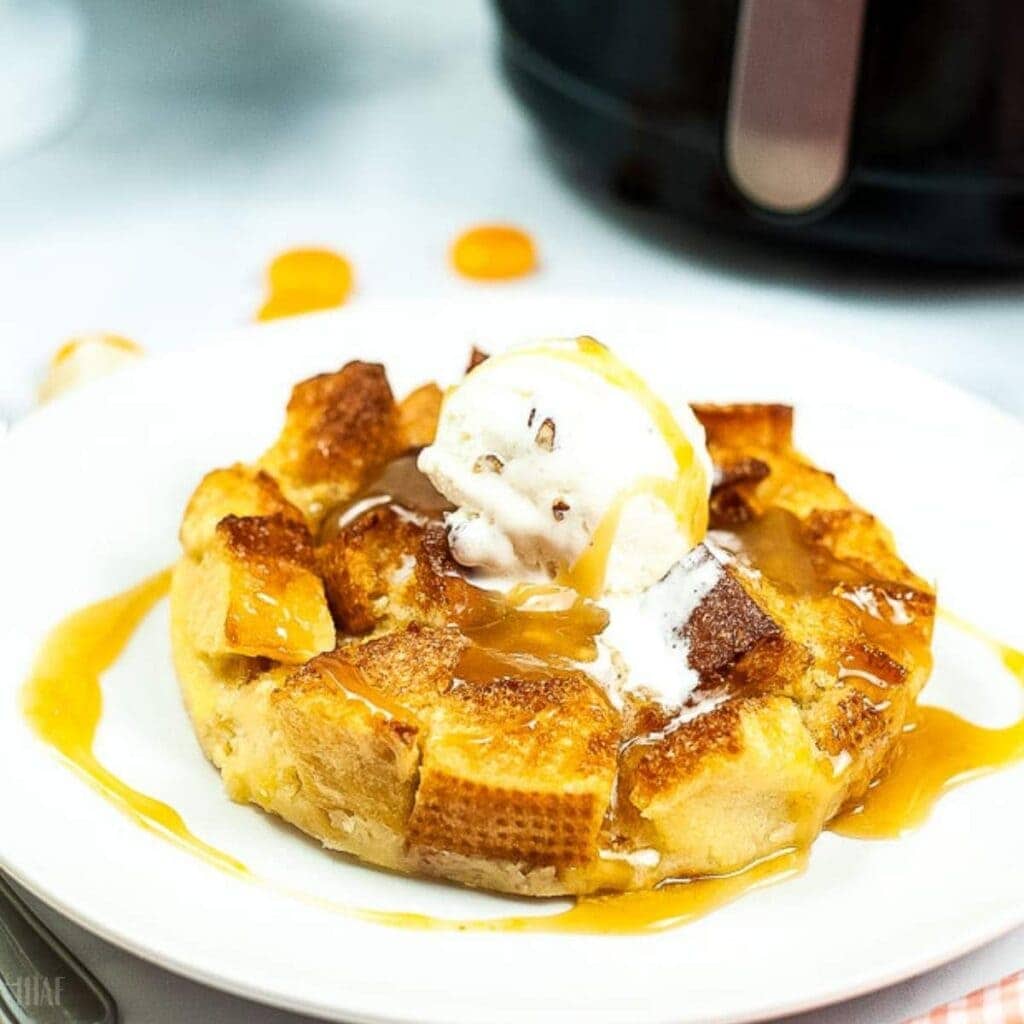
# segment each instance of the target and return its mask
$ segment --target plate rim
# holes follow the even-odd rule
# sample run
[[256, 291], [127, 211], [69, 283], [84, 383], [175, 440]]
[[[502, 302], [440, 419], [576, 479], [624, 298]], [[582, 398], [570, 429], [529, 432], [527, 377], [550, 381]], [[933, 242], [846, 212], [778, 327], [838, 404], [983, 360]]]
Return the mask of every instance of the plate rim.
[[[191, 362], [213, 346], [222, 349], [246, 343], [257, 331], [263, 340], [295, 332], [295, 322], [301, 322], [303, 332], [343, 322], [354, 315], [369, 322], [381, 315], [406, 317], [418, 309], [452, 308], [457, 316], [475, 305], [492, 311], [499, 302], [492, 297], [471, 302], [429, 298], [395, 301], [361, 300], [359, 306], [267, 325], [241, 327], [229, 331], [211, 332], [209, 337], [179, 350], [152, 356], [144, 363], [37, 410], [17, 422], [0, 442], [0, 459], [44, 418], [71, 415], [76, 405], [101, 401], [105, 388], [117, 391], [129, 386], [135, 374], [156, 374], [166, 363]], [[400, 1024], [412, 1018], [318, 1004], [314, 999], [298, 1003], [295, 998], [175, 958], [90, 915], [83, 915], [42, 882], [9, 862], [0, 842], [0, 866], [44, 904], [121, 949], [156, 964], [180, 976], [272, 1006], [319, 1016], [344, 1015], [344, 1019], [372, 1024]], [[1024, 902], [1017, 906], [1012, 903], [999, 914], [989, 915], [982, 926], [956, 945], [883, 975], [878, 974], [824, 987], [814, 994], [740, 1015], [729, 1014], [712, 1020], [758, 1021], [784, 1014], [802, 1012], [862, 995], [919, 975], [968, 953], [1024, 923]], [[896, 369], [905, 380], [919, 379], [955, 398], [961, 408], [971, 408], [1004, 430], [1011, 430], [1024, 438], [1024, 422], [1009, 412], [918, 367], [911, 366], [834, 338], [824, 338], [813, 341], [819, 351], [840, 350], [849, 358], [887, 370]], [[580, 295], [569, 301], [596, 311], [640, 306], [653, 312], [694, 308], [681, 302], [611, 299], [592, 300]], [[533, 307], [562, 305], [566, 299], [533, 300]], [[811, 324], [794, 326], [794, 334], [811, 337]], [[423, 1023], [446, 1020], [426, 1013], [416, 1019]], [[752, 322], [753, 316], [729, 314], [732, 320]], [[674, 1018], [646, 1017], [651, 1023]], [[530, 1012], [521, 1009], [519, 1020]]]
[[[47, 907], [124, 952], [156, 965], [177, 976], [262, 1005], [323, 1020], [347, 1024], [413, 1024], [413, 1019], [405, 1015], [393, 1015], [332, 1007], [312, 1001], [297, 1002], [294, 998], [191, 966], [156, 950], [133, 946], [122, 935], [50, 898], [8, 865], [0, 852], [0, 868]], [[933, 953], [914, 966], [897, 969], [884, 976], [862, 977], [848, 986], [824, 987], [814, 995], [737, 1015], [731, 1013], [705, 1018], [704, 1024], [757, 1024], [832, 1006], [886, 989], [902, 982], [916, 978], [967, 955], [1024, 925], [1024, 906], [1023, 902], [1020, 907], [992, 926], [971, 934], [954, 950]], [[427, 1011], [415, 1017], [415, 1024], [449, 1024], [450, 1017]], [[525, 1021], [539, 1018], [525, 1010], [516, 1015], [493, 1019], [504, 1021]], [[675, 1024], [675, 1016], [645, 1017], [645, 1024]]]

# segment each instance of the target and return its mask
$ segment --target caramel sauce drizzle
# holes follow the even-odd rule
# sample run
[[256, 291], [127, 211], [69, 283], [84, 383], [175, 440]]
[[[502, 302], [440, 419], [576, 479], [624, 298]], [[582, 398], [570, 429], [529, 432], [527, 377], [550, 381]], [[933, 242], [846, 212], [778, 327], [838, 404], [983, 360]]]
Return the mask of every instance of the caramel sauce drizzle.
[[[828, 829], [844, 836], [862, 839], [895, 838], [923, 823], [942, 794], [962, 783], [1024, 759], [1024, 717], [1005, 728], [988, 728], [974, 724], [951, 711], [937, 706], [915, 704], [885, 773], [874, 783], [861, 802], [832, 821]], [[948, 612], [940, 610], [940, 616], [962, 631], [972, 636], [996, 653], [1009, 673], [1024, 687], [1024, 653], [1007, 646]]]
[[[478, 647], [508, 655], [526, 656], [550, 667], [576, 667], [576, 663], [593, 662], [597, 656], [596, 637], [607, 627], [609, 616], [604, 609], [561, 587], [541, 584], [537, 585], [519, 585], [506, 595], [498, 596], [480, 592], [480, 599], [487, 604], [490, 615], [478, 610], [467, 616], [467, 621], [459, 622], [460, 631]], [[528, 606], [536, 599], [557, 599], [570, 597], [564, 609], [533, 610]]]
[[[638, 497], [647, 496], [660, 500], [668, 507], [676, 510], [677, 519], [681, 522], [684, 514], [679, 511], [681, 488], [679, 482], [655, 477], [643, 477], [618, 493], [592, 533], [591, 542], [570, 568], [559, 575], [559, 582], [590, 598], [596, 598], [601, 595], [607, 574], [611, 551], [625, 510], [630, 501]], [[701, 527], [698, 536], [703, 536], [704, 531]]]
[[[810, 848], [790, 849], [727, 875], [673, 881], [653, 890], [580, 898], [569, 909], [552, 914], [477, 920], [450, 920], [416, 914], [363, 909], [324, 900], [252, 874], [240, 861], [197, 838], [174, 808], [129, 786], [97, 760], [92, 747], [102, 711], [101, 675], [115, 662], [148, 612], [167, 593], [170, 573], [165, 570], [128, 591], [70, 615], [47, 638], [23, 693], [23, 712], [36, 733], [99, 792], [143, 827], [228, 872], [305, 901], [376, 923], [410, 928], [476, 931], [619, 933], [654, 932], [686, 923], [755, 889], [801, 872]], [[869, 791], [862, 803], [833, 821], [831, 830], [856, 838], [894, 837], [923, 822], [936, 800], [953, 785], [1024, 758], [1024, 719], [1003, 729], [984, 729], [941, 707], [918, 705], [887, 772]], [[531, 598], [549, 596], [552, 588], [525, 588], [513, 597], [507, 619], [484, 626], [478, 637], [496, 645], [496, 649], [475, 645], [478, 662], [471, 670], [489, 679], [508, 669], [507, 653], [515, 646], [517, 657], [535, 658], [540, 672], [546, 659], [575, 658], [600, 630], [597, 609], [583, 601], [562, 613], [528, 611]], [[1007, 669], [1024, 685], [1024, 655], [946, 613], [945, 618], [998, 653]], [[541, 631], [539, 617], [567, 615], [561, 629]], [[368, 691], [365, 698], [377, 704], [377, 695]], [[537, 616], [539, 622], [524, 626], [529, 616]], [[536, 643], [520, 641], [535, 635]]]
[[605, 934], [629, 934], [663, 931], [692, 921], [739, 898], [749, 892], [800, 874], [805, 869], [810, 848], [785, 850], [729, 874], [673, 881], [651, 890], [579, 898], [571, 908], [558, 914], [541, 917], [521, 917], [503, 918], [493, 922], [474, 922], [476, 930], [563, 932]]
[[113, 665], [147, 614], [168, 593], [171, 573], [166, 569], [122, 594], [97, 603], [70, 615], [46, 639], [23, 691], [23, 712], [37, 735], [60, 754], [67, 763], [107, 799], [142, 826], [231, 873], [245, 875], [248, 871], [239, 861], [199, 839], [188, 828], [180, 814], [169, 805], [129, 786], [97, 759], [92, 748], [102, 711], [101, 675]]

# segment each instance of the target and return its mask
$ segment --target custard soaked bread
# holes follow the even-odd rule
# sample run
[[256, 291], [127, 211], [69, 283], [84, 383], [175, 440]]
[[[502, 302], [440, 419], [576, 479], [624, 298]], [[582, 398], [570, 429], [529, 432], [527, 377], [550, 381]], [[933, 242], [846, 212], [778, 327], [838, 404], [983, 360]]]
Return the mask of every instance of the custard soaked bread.
[[201, 481], [185, 512], [172, 594], [173, 646], [182, 689], [200, 741], [234, 799], [254, 802], [335, 848], [380, 865], [512, 893], [547, 895], [649, 887], [664, 879], [730, 871], [779, 849], [809, 843], [838, 810], [858, 797], [883, 769], [929, 670], [934, 593], [900, 561], [888, 531], [792, 447], [792, 411], [780, 405], [695, 406], [714, 465], [708, 535], [638, 600], [637, 614], [669, 615], [681, 673], [693, 673], [693, 683], [674, 704], [643, 685], [620, 685], [608, 609], [560, 586], [535, 584], [500, 593], [480, 588], [452, 556], [443, 517], [449, 506], [416, 471], [414, 453], [432, 440], [441, 400], [431, 384], [396, 402], [381, 366], [356, 362], [296, 386], [281, 436], [257, 465], [214, 470]]

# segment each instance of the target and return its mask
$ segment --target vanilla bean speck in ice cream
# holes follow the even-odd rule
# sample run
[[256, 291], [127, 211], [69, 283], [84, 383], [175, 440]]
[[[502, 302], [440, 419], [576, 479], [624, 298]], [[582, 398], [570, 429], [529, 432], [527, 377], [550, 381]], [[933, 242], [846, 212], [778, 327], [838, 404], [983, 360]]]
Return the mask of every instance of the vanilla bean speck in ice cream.
[[456, 509], [447, 518], [449, 542], [454, 558], [483, 577], [514, 580], [553, 578], [589, 598], [640, 593], [663, 576], [705, 536], [712, 472], [702, 427], [686, 403], [661, 395], [599, 342], [587, 337], [525, 345], [490, 358], [475, 367], [445, 398], [434, 443], [422, 451], [418, 466]]

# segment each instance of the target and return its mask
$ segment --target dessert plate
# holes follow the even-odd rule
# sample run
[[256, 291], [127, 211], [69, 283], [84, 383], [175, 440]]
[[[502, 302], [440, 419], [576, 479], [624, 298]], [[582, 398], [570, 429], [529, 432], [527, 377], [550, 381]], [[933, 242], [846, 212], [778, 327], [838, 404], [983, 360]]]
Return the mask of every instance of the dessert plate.
[[[455, 379], [472, 344], [493, 350], [523, 338], [589, 333], [609, 342], [662, 390], [705, 401], [774, 400], [796, 404], [798, 444], [894, 529], [908, 563], [938, 580], [944, 606], [1016, 647], [1024, 646], [1019, 600], [1024, 548], [1002, 538], [1024, 500], [1024, 425], [934, 379], [827, 340], [720, 308], [564, 300], [553, 303], [491, 298], [479, 302], [361, 303], [338, 313], [283, 322], [140, 365], [29, 416], [0, 445], [0, 563], [5, 581], [0, 594], [0, 778], [5, 779], [0, 865], [45, 901], [104, 937], [172, 970], [261, 1001], [340, 1020], [453, 1024], [514, 1021], [691, 1022], [755, 1020], [817, 1006], [901, 979], [960, 955], [1024, 921], [1023, 822], [1018, 811], [1024, 765], [960, 786], [941, 800], [925, 826], [899, 840], [867, 842], [822, 835], [802, 876], [754, 892], [694, 923], [654, 934], [610, 935], [434, 930], [377, 925], [344, 908], [408, 912], [457, 919], [552, 913], [566, 903], [512, 900], [384, 873], [321, 850], [302, 835], [250, 807], [230, 804], [195, 741], [171, 670], [165, 603], [155, 609], [104, 681], [105, 706], [95, 752], [125, 782], [174, 806], [197, 836], [245, 863], [261, 881], [237, 878], [133, 823], [39, 743], [20, 715], [19, 692], [46, 632], [70, 611], [127, 588], [173, 561], [182, 505], [205, 469], [259, 453], [275, 437], [289, 389], [300, 378], [356, 357], [381, 359], [399, 393], [429, 378]], [[990, 726], [1018, 718], [1023, 694], [989, 648], [943, 621], [936, 636], [936, 669], [924, 697]]]

